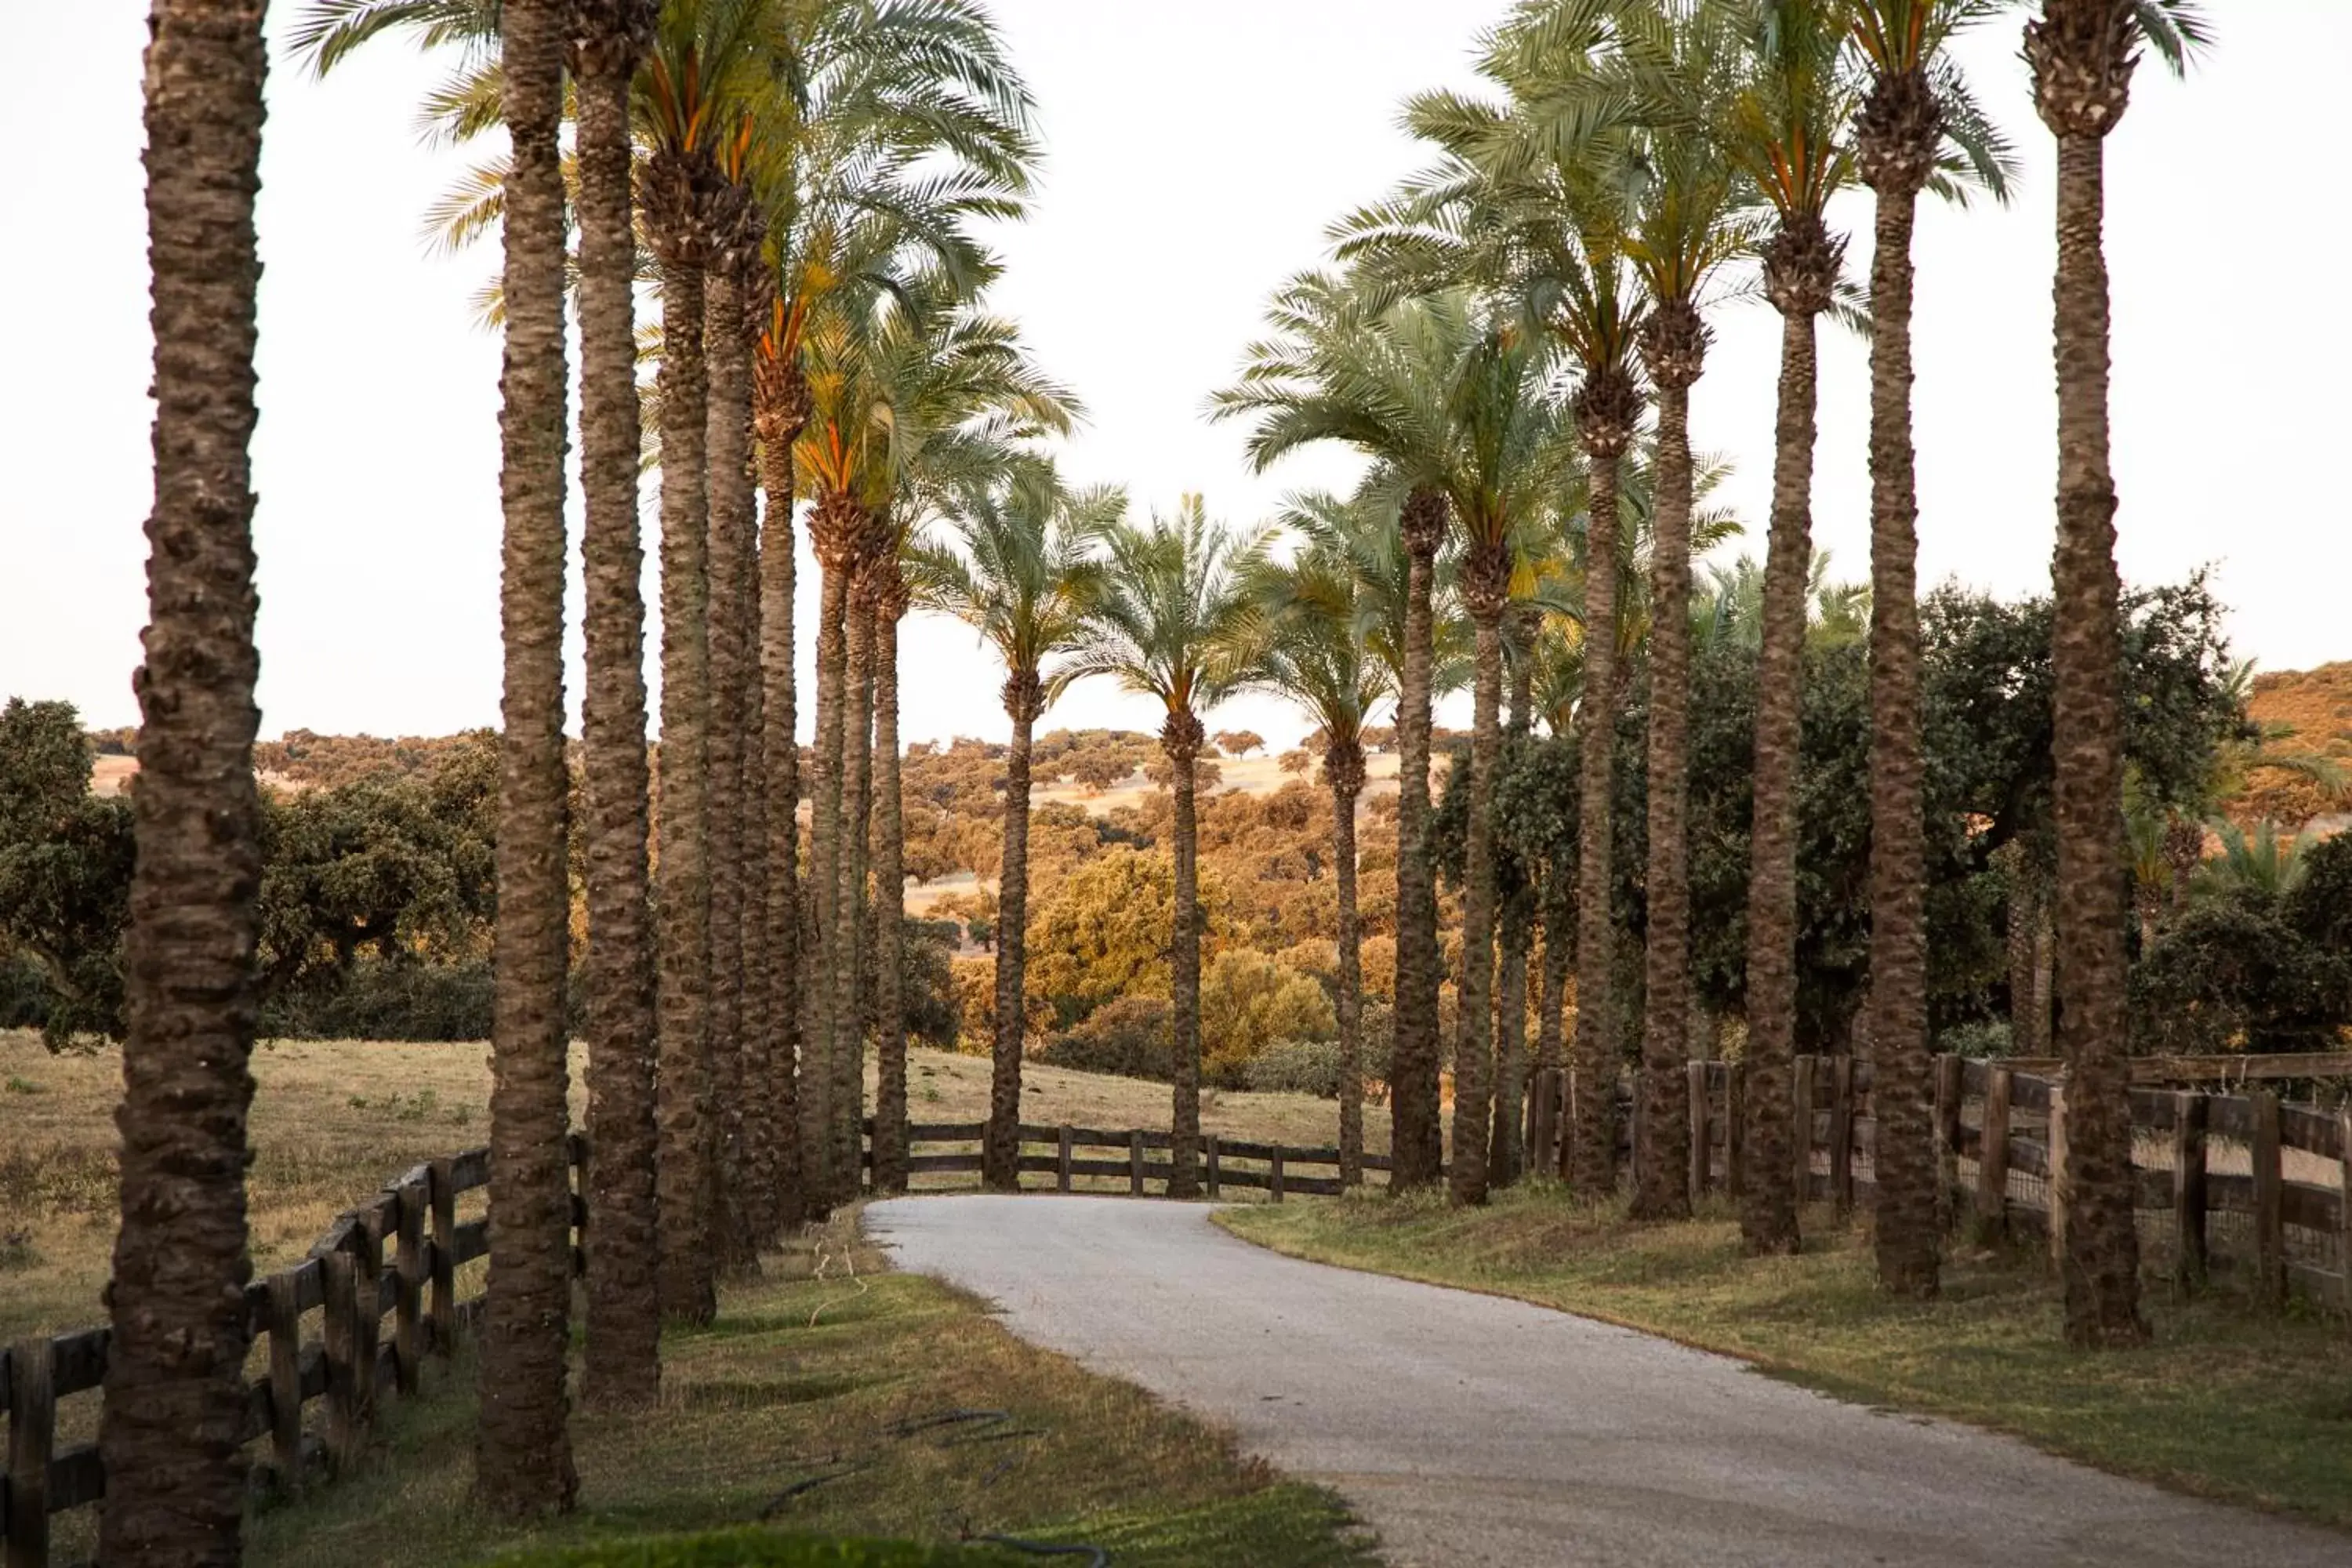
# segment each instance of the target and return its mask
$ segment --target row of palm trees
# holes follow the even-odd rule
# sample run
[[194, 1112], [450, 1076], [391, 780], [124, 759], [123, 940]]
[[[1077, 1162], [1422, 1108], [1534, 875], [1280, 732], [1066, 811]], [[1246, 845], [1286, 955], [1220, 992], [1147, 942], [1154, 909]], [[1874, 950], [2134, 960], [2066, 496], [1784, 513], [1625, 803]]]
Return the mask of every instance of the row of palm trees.
[[[1518, 1068], [1495, 1049], [1491, 809], [1507, 659], [1531, 717], [1538, 672], [1571, 666], [1584, 740], [1570, 1178], [1612, 1182], [1609, 1084], [1619, 1011], [1606, 811], [1629, 625], [1648, 627], [1652, 778], [1644, 1060], [1679, 1060], [1681, 714], [1696, 466], [1686, 395], [1705, 367], [1707, 314], [1755, 262], [1783, 326], [1749, 914], [1751, 1247], [1797, 1245], [1796, 1196], [1785, 1177], [1793, 1039], [1793, 763], [1810, 543], [1815, 321], [1843, 308], [1830, 203], [1858, 176], [1876, 195], [1873, 343], [1874, 952], [1869, 1038], [1880, 1068], [1882, 1277], [1906, 1293], [1936, 1287], [1926, 1187], [1907, 346], [1909, 214], [1921, 190], [1998, 192], [2006, 160], [1942, 50], [1976, 0], [1535, 0], [1487, 39], [1489, 100], [1430, 95], [1410, 107], [1436, 162], [1340, 228], [1343, 272], [1299, 279], [1216, 412], [1254, 420], [1253, 458], [1340, 440], [1373, 459], [1347, 501], [1307, 497], [1293, 510], [1305, 543], [1278, 565], [1265, 538], [1210, 525], [1199, 506], [1137, 528], [1038, 473], [1032, 437], [1067, 427], [1076, 405], [980, 304], [994, 269], [976, 224], [1018, 214], [1036, 155], [1029, 104], [971, 0], [318, 0], [294, 31], [321, 68], [386, 32], [457, 53], [427, 113], [455, 136], [503, 125], [512, 147], [451, 205], [459, 233], [498, 228], [505, 638], [490, 1303], [478, 1469], [484, 1500], [515, 1512], [564, 1507], [576, 1486], [567, 1441], [566, 865], [562, 658], [569, 386], [565, 310], [576, 301], [587, 568], [583, 835], [593, 1137], [586, 1398], [640, 1405], [656, 1387], [662, 1317], [706, 1317], [722, 1273], [781, 1226], [856, 1190], [865, 1034], [860, 1010], [877, 996], [877, 1183], [903, 1181], [904, 1053], [892, 988], [898, 879], [894, 644], [918, 592], [979, 623], [1005, 662], [1017, 737], [1068, 681], [1108, 674], [1161, 701], [1176, 791], [1178, 1063], [1173, 1191], [1197, 1180], [1197, 893], [1190, 827], [1202, 715], [1224, 691], [1271, 681], [1307, 704], [1320, 730], [1343, 878], [1374, 700], [1395, 701], [1402, 759], [1392, 1088], [1399, 1184], [1482, 1200], [1519, 1158], [1505, 1124]], [[103, 1445], [107, 1560], [234, 1563], [244, 1330], [242, 1175], [254, 1026], [250, 427], [263, 43], [258, 0], [158, 0], [146, 79], [158, 351], [139, 854], [129, 954], [121, 1220]], [[2107, 463], [2101, 144], [2142, 50], [2177, 66], [2205, 37], [2186, 0], [2043, 0], [2025, 31], [2037, 105], [2060, 150], [2057, 960], [2072, 1154], [2063, 1192], [2069, 1332], [2079, 1343], [2144, 1333], [2137, 1302], [2126, 1110], [2119, 1059], [2125, 913], [2113, 483]], [[1470, 850], [1449, 1169], [1440, 1120], [1435, 885], [1429, 854], [1430, 702], [1464, 667], [1457, 621], [1470, 623]], [[793, 520], [804, 510], [822, 573], [812, 779], [794, 742]], [[1002, 961], [990, 1180], [1009, 1182], [1018, 1148], [1018, 912]], [[638, 465], [657, 449], [663, 742], [648, 766]], [[1652, 1073], [1644, 1213], [1672, 1214], [1676, 1074]], [[1649, 437], [1645, 606], [1622, 583], [1627, 457]], [[658, 382], [642, 398], [642, 289], [660, 297]], [[1008, 789], [1005, 883], [1019, 881], [1017, 789]], [[963, 543], [908, 548], [934, 518]]]

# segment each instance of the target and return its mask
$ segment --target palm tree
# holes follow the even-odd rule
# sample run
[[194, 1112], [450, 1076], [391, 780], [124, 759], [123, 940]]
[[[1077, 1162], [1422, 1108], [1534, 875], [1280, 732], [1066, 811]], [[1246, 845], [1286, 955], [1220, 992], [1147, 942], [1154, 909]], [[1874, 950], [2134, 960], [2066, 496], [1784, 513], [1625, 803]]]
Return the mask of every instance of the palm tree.
[[1978, 0], [1866, 0], [1853, 8], [1850, 26], [1873, 75], [1855, 122], [1855, 163], [1876, 197], [1871, 284], [1873, 610], [1870, 649], [1872, 710], [1871, 959], [1865, 1029], [1874, 1075], [1872, 1096], [1876, 1122], [1874, 1244], [1880, 1282], [1892, 1294], [1925, 1300], [1937, 1293], [1940, 1243], [1938, 1176], [1930, 1128], [1926, 992], [1924, 753], [1921, 729], [1921, 658], [1916, 583], [1916, 485], [1911, 428], [1912, 236], [1918, 196], [1934, 177], [1948, 130], [1958, 123], [1961, 142], [1995, 153], [1979, 163], [1990, 189], [2005, 195], [2005, 170], [1943, 45], [1951, 33], [1990, 9]]
[[1016, 1188], [1023, 1049], [1028, 829], [1034, 726], [1057, 687], [1045, 664], [1076, 644], [1102, 574], [1091, 541], [1124, 518], [1125, 496], [1116, 489], [1066, 491], [1050, 466], [1041, 465], [964, 499], [946, 518], [953, 545], [918, 544], [909, 552], [908, 568], [919, 603], [972, 626], [1006, 667], [1001, 699], [1012, 725], [1004, 792], [995, 963], [995, 1029], [990, 1112], [983, 1142], [982, 1185], [1005, 1192]]
[[[1379, 473], [1398, 498], [1413, 573], [1399, 724], [1409, 808], [1419, 708], [1427, 710], [1427, 584], [1434, 579], [1435, 542], [1427, 537], [1449, 511], [1460, 526], [1465, 557], [1457, 579], [1478, 637], [1473, 712], [1485, 714], [1485, 731], [1474, 730], [1471, 823], [1451, 1186], [1459, 1202], [1484, 1202], [1490, 1102], [1492, 952], [1495, 889], [1490, 848], [1492, 772], [1499, 744], [1502, 616], [1507, 605], [1514, 521], [1537, 510], [1568, 462], [1560, 409], [1543, 391], [1550, 363], [1546, 343], [1513, 324], [1490, 322], [1475, 295], [1459, 289], [1391, 303], [1329, 275], [1307, 274], [1284, 288], [1268, 315], [1280, 335], [1252, 346], [1241, 384], [1213, 399], [1214, 415], [1256, 416], [1248, 451], [1258, 468], [1313, 440], [1341, 439], [1380, 458]], [[1406, 1092], [1434, 1062], [1434, 1038], [1416, 1038], [1407, 1012], [1410, 992], [1425, 980], [1433, 1024], [1434, 985], [1409, 968], [1425, 955], [1409, 950], [1403, 933], [1424, 890], [1408, 880], [1407, 863], [1426, 858], [1425, 829], [1401, 808], [1399, 992], [1392, 1084], [1401, 1143], [1408, 1137]], [[1400, 1147], [1398, 1179], [1419, 1173]]]
[[584, 1396], [606, 1408], [650, 1405], [658, 1392], [660, 1308], [656, 1285], [654, 950], [648, 863], [649, 801], [638, 476], [641, 439], [633, 295], [635, 268], [628, 90], [638, 62], [650, 44], [656, 6], [651, 0], [572, 5], [572, 65], [577, 116], [579, 271], [586, 661], [583, 730], [588, 939], [584, 966], [589, 1047], [590, 1142], [589, 1200], [596, 1245], [589, 1249]]
[[262, 7], [159, 0], [146, 58], [145, 117], [155, 341], [155, 504], [149, 522], [151, 618], [136, 686], [142, 707], [142, 782], [132, 796], [138, 852], [125, 947], [126, 1021], [118, 1231], [108, 1297], [111, 1323], [100, 1443], [108, 1482], [99, 1549], [106, 1560], [229, 1566], [238, 1562], [245, 1469], [232, 1440], [246, 1407], [244, 1289], [250, 1278], [244, 1180], [257, 990], [253, 961], [261, 866], [251, 750], [257, 726], [250, 468], [258, 263], [253, 216], [264, 110]]
[[1384, 620], [1381, 600], [1362, 588], [1358, 561], [1393, 553], [1385, 539], [1314, 540], [1287, 563], [1265, 565], [1254, 583], [1267, 623], [1257, 632], [1255, 683], [1293, 701], [1314, 723], [1320, 737], [1322, 775], [1332, 795], [1334, 871], [1337, 888], [1337, 1009], [1339, 1043], [1339, 1167], [1343, 1186], [1360, 1184], [1363, 1160], [1360, 931], [1357, 895], [1356, 811], [1366, 776], [1362, 735], [1378, 704], [1394, 694], [1391, 674], [1372, 646]]
[[1245, 639], [1256, 607], [1249, 585], [1270, 542], [1267, 533], [1240, 534], [1209, 520], [1199, 496], [1191, 495], [1172, 519], [1155, 517], [1148, 529], [1118, 521], [1101, 529], [1105, 576], [1085, 607], [1083, 630], [1047, 691], [1055, 696], [1075, 680], [1095, 675], [1115, 678], [1125, 689], [1158, 699], [1166, 712], [1160, 741], [1171, 767], [1174, 802], [1174, 900], [1171, 957], [1174, 1076], [1170, 1196], [1188, 1199], [1199, 1192], [1200, 960], [1194, 765], [1206, 735], [1200, 716], [1253, 679]]
[[1845, 135], [1858, 103], [1858, 84], [1844, 50], [1843, 13], [1834, 0], [1770, 0], [1753, 18], [1747, 70], [1720, 128], [1726, 156], [1764, 193], [1777, 226], [1761, 248], [1764, 294], [1782, 318], [1782, 335], [1772, 502], [1762, 594], [1746, 980], [1748, 1025], [1743, 1239], [1750, 1253], [1792, 1252], [1800, 1246], [1799, 1204], [1790, 1152], [1797, 1114], [1790, 1099], [1796, 1014], [1796, 798], [1807, 569], [1811, 558], [1811, 499], [1817, 397], [1816, 319], [1834, 304], [1845, 243], [1824, 221], [1828, 201], [1852, 177], [1852, 148]]
[[2138, 1262], [2125, 1047], [2125, 920], [2120, 586], [2114, 558], [2116, 497], [2108, 451], [2108, 292], [2103, 244], [2104, 142], [2128, 105], [2130, 78], [2145, 47], [2177, 73], [2210, 38], [2200, 9], [2184, 0], [2045, 0], [2024, 31], [2038, 112], [2058, 143], [2055, 346], [2059, 395], [2058, 537], [2053, 574], [2057, 631], [2053, 641], [2056, 875], [2057, 1044], [2067, 1067], [2068, 1161], [2054, 1202], [2063, 1212], [2065, 1317], [2068, 1342], [2090, 1347], [2140, 1343], [2148, 1331], [2138, 1309]]
[[505, 1513], [535, 1513], [569, 1507], [577, 1487], [566, 1431], [571, 1231], [564, 1005], [569, 919], [563, 750], [562, 620], [565, 567], [564, 193], [559, 148], [565, 14], [556, 0], [509, 0], [503, 10], [503, 110], [513, 145], [505, 192], [502, 499], [506, 516], [501, 615], [506, 662], [501, 739], [491, 1123], [490, 1276], [481, 1332], [477, 1486], [488, 1506]]

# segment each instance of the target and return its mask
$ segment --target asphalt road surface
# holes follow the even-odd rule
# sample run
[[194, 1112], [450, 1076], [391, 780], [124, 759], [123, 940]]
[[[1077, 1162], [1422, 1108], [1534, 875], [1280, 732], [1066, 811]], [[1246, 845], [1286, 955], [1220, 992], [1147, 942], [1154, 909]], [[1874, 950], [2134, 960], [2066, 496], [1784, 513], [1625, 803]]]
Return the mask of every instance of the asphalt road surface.
[[1848, 1405], [1755, 1373], [1735, 1361], [1528, 1304], [1279, 1258], [1216, 1229], [1201, 1205], [1092, 1197], [970, 1195], [891, 1200], [866, 1211], [868, 1233], [895, 1248], [898, 1263], [992, 1299], [1022, 1337], [1144, 1387], [1237, 1433], [1244, 1446], [1287, 1472], [1336, 1489], [1380, 1534], [1383, 1557], [1402, 1568], [1474, 1564], [1830, 1568], [1848, 1564], [2103, 1564], [2347, 1568], [2352, 1537], [2171, 1494], [2094, 1471], [1966, 1426]]

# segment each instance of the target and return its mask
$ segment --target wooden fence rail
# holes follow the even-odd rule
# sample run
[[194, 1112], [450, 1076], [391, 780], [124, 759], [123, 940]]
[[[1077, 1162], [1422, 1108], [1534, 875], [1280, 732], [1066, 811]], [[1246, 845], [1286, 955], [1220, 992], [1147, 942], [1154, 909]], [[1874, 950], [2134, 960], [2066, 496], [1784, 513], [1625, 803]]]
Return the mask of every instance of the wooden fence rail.
[[[250, 1382], [242, 1438], [269, 1444], [257, 1479], [284, 1491], [299, 1491], [314, 1474], [333, 1475], [362, 1452], [378, 1407], [387, 1399], [416, 1394], [425, 1356], [447, 1357], [478, 1315], [482, 1296], [457, 1296], [457, 1269], [488, 1253], [488, 1220], [457, 1221], [457, 1195], [488, 1184], [490, 1152], [480, 1147], [415, 1167], [334, 1222], [300, 1263], [251, 1282], [245, 1297], [248, 1338], [267, 1346], [268, 1370]], [[0, 1352], [0, 1408], [7, 1416], [6, 1471], [0, 1478], [0, 1568], [48, 1568], [51, 1516], [101, 1501], [106, 1479], [95, 1442], [56, 1448], [57, 1401], [100, 1390], [106, 1375], [110, 1330], [101, 1327], [24, 1341]], [[584, 1260], [585, 1201], [576, 1190], [572, 1198], [575, 1268]], [[574, 1135], [570, 1152], [575, 1176], [585, 1163], [585, 1141]], [[314, 1429], [305, 1426], [304, 1407], [316, 1403], [320, 1414]], [[303, 1322], [315, 1312], [319, 1333], [306, 1340]], [[387, 1240], [394, 1247], [391, 1268], [384, 1267]]]
[[[1021, 1123], [1016, 1173], [1022, 1176], [1050, 1176], [1052, 1183], [1024, 1183], [1024, 1190], [1073, 1192], [1079, 1178], [1123, 1184], [1129, 1195], [1164, 1195], [1172, 1170], [1173, 1134], [1164, 1130], [1111, 1130]], [[1203, 1134], [1200, 1145], [1200, 1173], [1205, 1194], [1213, 1199], [1231, 1187], [1264, 1191], [1276, 1203], [1288, 1194], [1336, 1195], [1342, 1191], [1338, 1148], [1282, 1145]], [[977, 1148], [984, 1137], [985, 1122], [910, 1124], [908, 1128], [908, 1177], [980, 1174], [983, 1164]], [[1385, 1175], [1391, 1166], [1387, 1155], [1367, 1153], [1362, 1163], [1366, 1172]], [[871, 1119], [863, 1127], [869, 1145], [861, 1158], [871, 1172]], [[921, 1152], [924, 1145], [955, 1145], [953, 1152]], [[1116, 1158], [1081, 1154], [1091, 1150], [1115, 1150]], [[951, 1190], [931, 1182], [917, 1191]], [[1329, 1174], [1305, 1173], [1328, 1169]]]

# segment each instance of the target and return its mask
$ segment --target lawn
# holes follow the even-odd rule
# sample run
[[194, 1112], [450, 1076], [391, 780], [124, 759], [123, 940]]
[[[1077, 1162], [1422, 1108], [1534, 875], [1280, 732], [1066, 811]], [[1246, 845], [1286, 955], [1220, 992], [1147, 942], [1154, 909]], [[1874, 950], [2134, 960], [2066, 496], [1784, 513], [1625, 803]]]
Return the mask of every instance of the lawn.
[[[438, 1376], [426, 1400], [392, 1413], [378, 1459], [362, 1475], [257, 1517], [245, 1560], [254, 1568], [429, 1568], [518, 1557], [531, 1563], [698, 1563], [804, 1561], [762, 1535], [762, 1529], [948, 1543], [992, 1535], [1104, 1547], [1123, 1568], [1370, 1567], [1373, 1561], [1337, 1500], [1239, 1456], [1230, 1439], [1133, 1388], [1022, 1343], [973, 1300], [924, 1278], [891, 1273], [846, 1217], [765, 1259], [765, 1278], [729, 1288], [714, 1325], [667, 1337], [664, 1394], [655, 1412], [616, 1419], [583, 1413], [572, 1424], [582, 1492], [579, 1511], [539, 1529], [520, 1529], [469, 1504], [474, 1403], [465, 1366]], [[692, 1548], [620, 1545], [647, 1533], [746, 1530]]]
[[1766, 1372], [1861, 1404], [1946, 1415], [2015, 1434], [2050, 1451], [2181, 1489], [2352, 1526], [2352, 1333], [2342, 1321], [2303, 1312], [2264, 1317], [2223, 1285], [2185, 1300], [2153, 1284], [2146, 1300], [2156, 1340], [2144, 1350], [2084, 1355], [2063, 1347], [2058, 1288], [2038, 1249], [1958, 1249], [1947, 1264], [1943, 1299], [1927, 1306], [1893, 1302], [1876, 1290], [1865, 1230], [1832, 1228], [1826, 1210], [1809, 1215], [1808, 1252], [1795, 1258], [1746, 1258], [1730, 1212], [1717, 1205], [1692, 1224], [1632, 1225], [1618, 1206], [1577, 1202], [1549, 1183], [1501, 1194], [1484, 1210], [1452, 1210], [1435, 1194], [1362, 1196], [1223, 1210], [1218, 1220], [1236, 1235], [1297, 1257], [1527, 1300], [1746, 1358]]

